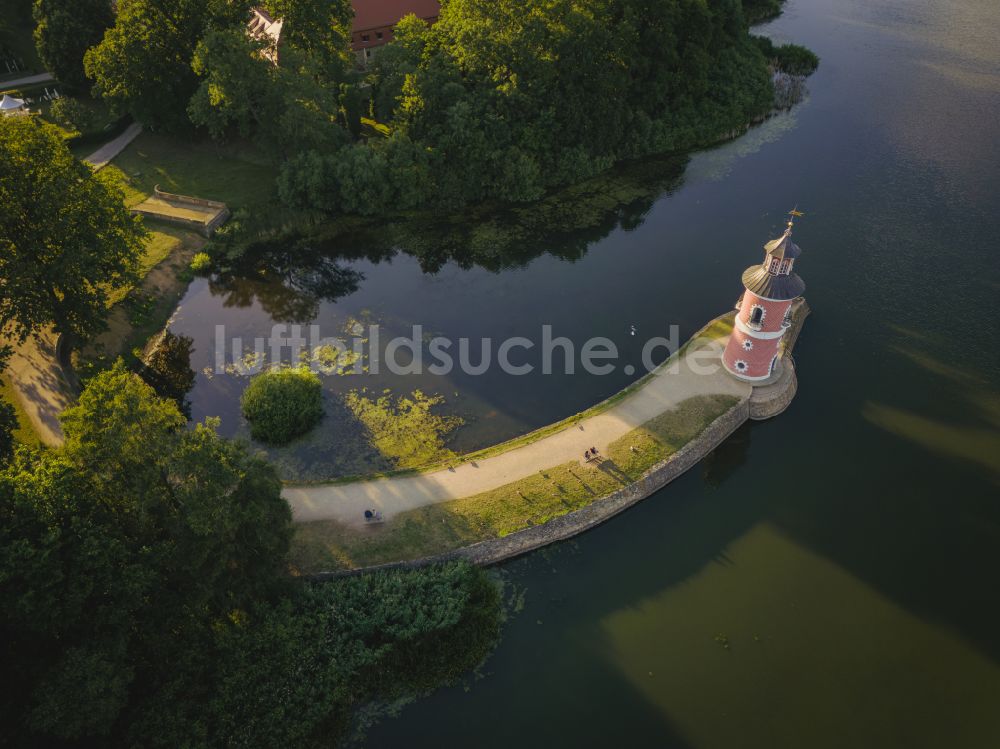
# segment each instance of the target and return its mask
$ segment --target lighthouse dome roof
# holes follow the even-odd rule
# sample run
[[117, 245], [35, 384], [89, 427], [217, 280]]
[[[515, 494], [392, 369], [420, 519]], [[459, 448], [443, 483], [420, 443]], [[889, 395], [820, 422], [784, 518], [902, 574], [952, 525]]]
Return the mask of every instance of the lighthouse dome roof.
[[761, 297], [773, 300], [789, 300], [794, 299], [802, 295], [805, 289], [805, 282], [796, 274], [776, 275], [768, 272], [764, 265], [758, 265], [747, 268], [742, 277], [743, 284], [748, 290]]

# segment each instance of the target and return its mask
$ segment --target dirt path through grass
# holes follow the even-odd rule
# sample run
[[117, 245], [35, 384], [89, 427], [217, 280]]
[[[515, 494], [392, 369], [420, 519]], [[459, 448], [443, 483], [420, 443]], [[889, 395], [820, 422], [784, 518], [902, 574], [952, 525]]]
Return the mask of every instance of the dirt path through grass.
[[84, 160], [97, 170], [103, 168], [117, 156], [142, 133], [142, 125], [133, 122], [123, 133], [106, 143]]
[[29, 338], [25, 343], [14, 346], [14, 352], [4, 373], [13, 394], [39, 439], [46, 445], [55, 446], [62, 444], [63, 436], [58, 416], [64, 409], [74, 404], [76, 398], [75, 389], [60, 363], [55, 350], [57, 337], [50, 330], [40, 334], [39, 339]]

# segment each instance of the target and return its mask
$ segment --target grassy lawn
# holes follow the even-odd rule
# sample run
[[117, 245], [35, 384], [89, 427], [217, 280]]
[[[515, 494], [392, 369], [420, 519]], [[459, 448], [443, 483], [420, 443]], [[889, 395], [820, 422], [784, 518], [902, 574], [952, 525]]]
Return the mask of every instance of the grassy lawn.
[[19, 442], [23, 444], [35, 447], [41, 446], [41, 441], [32, 426], [20, 403], [16, 398], [12, 389], [6, 377], [0, 377], [0, 399], [13, 405], [15, 409], [19, 425], [14, 434], [15, 439]]
[[[275, 169], [248, 146], [219, 146], [207, 141], [185, 141], [144, 132], [101, 172], [120, 179], [126, 205], [133, 206], [148, 198], [157, 184], [165, 191], [224, 201], [231, 207], [266, 204], [274, 195]], [[149, 220], [146, 225], [150, 231], [140, 269], [141, 282], [137, 287], [117, 289], [111, 296], [110, 329], [77, 355], [74, 363], [83, 378], [108, 365], [119, 355], [129, 357], [166, 323], [187, 286], [190, 276], [187, 267], [191, 256], [204, 245], [204, 239], [194, 232]]]
[[191, 278], [189, 267], [191, 257], [204, 246], [204, 237], [180, 228], [158, 225], [151, 230], [140, 268], [141, 281], [136, 287], [116, 289], [111, 296], [107, 331], [74, 355], [74, 367], [83, 380], [111, 365], [119, 355], [129, 361], [133, 360], [135, 351], [143, 349], [148, 340], [163, 329], [184, 293]]
[[168, 192], [226, 202], [230, 208], [266, 204], [274, 197], [276, 169], [268, 160], [248, 146], [227, 145], [223, 146], [207, 141], [182, 140], [144, 132], [105, 169], [115, 169], [125, 178], [129, 191], [127, 204], [134, 205], [151, 195], [156, 184]]
[[291, 553], [292, 564], [303, 573], [357, 567], [433, 555], [488, 539], [501, 537], [577, 510], [639, 478], [642, 474], [683, 447], [739, 401], [733, 396], [700, 396], [683, 401], [676, 410], [666, 412], [610, 444], [605, 460], [599, 465], [570, 462], [487, 492], [409, 511], [380, 526], [352, 529], [333, 521], [316, 521], [297, 525]]
[[[200, 238], [197, 234], [175, 227], [157, 225], [149, 227], [149, 234], [139, 268], [140, 282], [158, 265], [170, 257], [172, 253], [184, 243], [195, 241]], [[135, 287], [124, 287], [113, 290], [109, 299], [109, 307], [121, 302]]]

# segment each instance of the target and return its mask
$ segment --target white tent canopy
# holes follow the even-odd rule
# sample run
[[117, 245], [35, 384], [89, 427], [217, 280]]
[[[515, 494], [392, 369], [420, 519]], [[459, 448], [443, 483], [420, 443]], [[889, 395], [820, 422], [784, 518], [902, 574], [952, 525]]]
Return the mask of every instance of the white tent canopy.
[[23, 100], [12, 97], [5, 94], [0, 102], [0, 112], [8, 112], [20, 110], [24, 108], [25, 104]]

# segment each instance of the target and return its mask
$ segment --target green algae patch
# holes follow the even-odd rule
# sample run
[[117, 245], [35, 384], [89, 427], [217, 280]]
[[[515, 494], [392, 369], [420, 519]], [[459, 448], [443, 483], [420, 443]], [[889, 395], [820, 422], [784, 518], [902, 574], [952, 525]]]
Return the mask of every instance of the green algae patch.
[[378, 397], [372, 397], [364, 390], [355, 390], [346, 394], [343, 399], [345, 406], [365, 429], [374, 448], [395, 467], [401, 469], [412, 468], [453, 458], [456, 454], [445, 446], [448, 436], [465, 422], [458, 416], [438, 414], [434, 408], [444, 402], [443, 396], [430, 396], [417, 389], [409, 396], [393, 396], [387, 391]]

